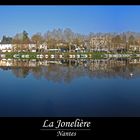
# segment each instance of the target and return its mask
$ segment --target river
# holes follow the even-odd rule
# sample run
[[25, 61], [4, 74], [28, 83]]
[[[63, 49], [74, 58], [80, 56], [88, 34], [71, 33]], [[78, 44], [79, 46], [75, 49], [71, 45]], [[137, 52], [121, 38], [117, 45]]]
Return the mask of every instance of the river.
[[0, 117], [140, 117], [140, 59], [128, 59], [121, 58], [117, 59], [102, 59], [98, 60], [88, 59], [55, 60], [33, 60], [21, 59], [23, 60], [15, 59], [0, 59], [0, 78], [1, 79], [0, 86]]

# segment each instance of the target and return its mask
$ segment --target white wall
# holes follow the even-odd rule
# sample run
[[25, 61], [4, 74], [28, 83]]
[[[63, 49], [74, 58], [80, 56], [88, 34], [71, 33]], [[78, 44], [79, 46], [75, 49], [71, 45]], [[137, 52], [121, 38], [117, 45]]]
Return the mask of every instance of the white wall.
[[0, 50], [11, 49], [12, 49], [12, 44], [0, 44]]

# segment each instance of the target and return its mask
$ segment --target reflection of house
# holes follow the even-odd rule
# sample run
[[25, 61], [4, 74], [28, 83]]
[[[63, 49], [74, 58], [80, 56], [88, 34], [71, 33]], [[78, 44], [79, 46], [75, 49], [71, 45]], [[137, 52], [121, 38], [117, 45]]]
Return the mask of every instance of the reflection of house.
[[12, 66], [12, 60], [10, 59], [1, 59], [0, 62], [0, 66]]
[[50, 60], [51, 61], [46, 60], [36, 61], [38, 60], [34, 59], [24, 61], [22, 60], [20, 61], [16, 59], [0, 59], [0, 67], [10, 66], [11, 67], [17, 67], [15, 66], [22, 67], [31, 67], [44, 66], [48, 66], [50, 64], [62, 64], [61, 61], [57, 60], [59, 61], [56, 60], [54, 61], [53, 59], [52, 61]]
[[130, 59], [129, 62], [131, 64], [139, 64], [140, 62], [140, 58], [136, 58], [138, 59]]

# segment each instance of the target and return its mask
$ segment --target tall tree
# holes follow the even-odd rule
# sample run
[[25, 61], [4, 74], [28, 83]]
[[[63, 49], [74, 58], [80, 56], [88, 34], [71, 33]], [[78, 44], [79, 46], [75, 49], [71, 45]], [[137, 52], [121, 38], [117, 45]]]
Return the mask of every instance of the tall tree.
[[9, 37], [3, 36], [1, 42], [3, 44], [11, 44], [12, 42], [12, 37]]
[[74, 34], [70, 28], [66, 28], [64, 31], [64, 35], [65, 39], [64, 37], [65, 40], [68, 44], [69, 48], [69, 52], [71, 52], [71, 46], [74, 36]]
[[30, 38], [29, 40], [28, 33], [25, 31], [24, 30], [22, 34], [23, 34], [22, 42], [25, 44], [29, 44], [30, 42]]
[[34, 34], [31, 38], [32, 42], [36, 44], [41, 44], [43, 40], [43, 38], [41, 34], [42, 33], [38, 33]]
[[41, 34], [41, 33], [38, 33], [34, 34], [31, 38], [32, 42], [36, 44], [36, 49], [39, 50], [40, 43], [41, 45], [44, 41], [44, 39]]
[[128, 37], [128, 41], [130, 45], [134, 45], [135, 43], [135, 37], [133, 35], [130, 35], [129, 39]]

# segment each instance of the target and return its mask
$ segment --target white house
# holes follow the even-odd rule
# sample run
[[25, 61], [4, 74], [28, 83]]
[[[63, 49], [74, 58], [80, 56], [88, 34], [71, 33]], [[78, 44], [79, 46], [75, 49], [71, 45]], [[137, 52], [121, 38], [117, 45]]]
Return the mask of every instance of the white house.
[[35, 48], [36, 46], [36, 44], [29, 44], [29, 49]]
[[46, 52], [48, 47], [46, 43], [42, 43], [44, 44], [40, 44], [39, 49], [40, 49]]
[[36, 44], [29, 44], [29, 50], [32, 52], [36, 52]]
[[[36, 44], [29, 44], [29, 48], [31, 51], [32, 52], [36, 52]], [[40, 44], [39, 49], [44, 49], [46, 52], [47, 48], [47, 44], [43, 43], [45, 44]]]
[[11, 52], [13, 46], [11, 45], [13, 44], [0, 44], [0, 51], [5, 52]]

